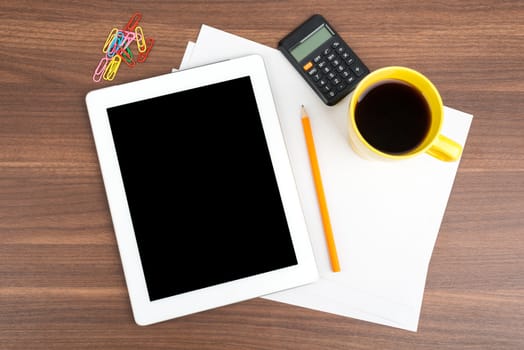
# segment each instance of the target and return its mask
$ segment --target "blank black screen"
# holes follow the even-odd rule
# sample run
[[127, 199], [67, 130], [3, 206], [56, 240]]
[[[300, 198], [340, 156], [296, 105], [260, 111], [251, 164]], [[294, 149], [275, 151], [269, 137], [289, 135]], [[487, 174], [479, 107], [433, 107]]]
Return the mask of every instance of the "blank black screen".
[[244, 77], [111, 108], [108, 115], [149, 295], [151, 301], [298, 264], [293, 247], [250, 79]]

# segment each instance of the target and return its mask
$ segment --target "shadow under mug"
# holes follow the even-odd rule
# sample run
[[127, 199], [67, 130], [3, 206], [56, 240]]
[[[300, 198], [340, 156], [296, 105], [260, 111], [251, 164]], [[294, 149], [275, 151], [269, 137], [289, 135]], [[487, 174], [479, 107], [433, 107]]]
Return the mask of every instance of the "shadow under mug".
[[[438, 91], [428, 78], [413, 69], [397, 66], [382, 68], [369, 73], [357, 86], [350, 101], [348, 114], [349, 118], [349, 140], [352, 147], [357, 154], [366, 159], [395, 160], [408, 159], [426, 153], [442, 161], [455, 161], [459, 159], [462, 152], [462, 145], [441, 134], [441, 128], [443, 123], [444, 111], [442, 100]], [[395, 83], [407, 86], [412, 89], [426, 105], [425, 114], [427, 119], [427, 127], [421, 131], [420, 140], [412, 147], [401, 152], [391, 152], [380, 148], [371, 137], [369, 133], [380, 132], [387, 136], [389, 132], [399, 134], [394, 137], [411, 137], [402, 134], [403, 128], [397, 128], [390, 123], [396, 123], [395, 115], [379, 116], [379, 121], [381, 117], [391, 118], [383, 125], [372, 125], [371, 129], [366, 131], [364, 136], [362, 123], [357, 123], [358, 118], [367, 117], [359, 106], [367, 95], [387, 83]], [[376, 98], [371, 102], [375, 104], [383, 104], [383, 108], [371, 108], [371, 113], [389, 113], [389, 109], [402, 108], [400, 102], [394, 100], [393, 96], [387, 96], [383, 92], [381, 96], [375, 93]]]

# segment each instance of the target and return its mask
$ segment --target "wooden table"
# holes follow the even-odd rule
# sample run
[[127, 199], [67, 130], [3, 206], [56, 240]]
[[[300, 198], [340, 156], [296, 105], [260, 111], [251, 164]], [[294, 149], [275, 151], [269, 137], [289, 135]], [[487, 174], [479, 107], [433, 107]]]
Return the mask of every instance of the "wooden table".
[[[149, 1], [145, 2], [101, 1], [25, 1], [3, 0], [0, 4], [1, 31], [0, 102], [0, 349], [9, 349], [319, 349], [524, 349], [524, 3], [520, 0], [423, 1], [417, 0], [336, 1], [322, 2], [296, 1]], [[179, 65], [187, 40], [194, 40], [202, 23], [275, 47], [278, 40], [315, 11], [327, 17], [371, 69], [394, 64], [409, 66], [425, 73], [440, 90], [446, 105], [475, 115], [430, 265], [418, 332], [410, 332], [260, 299], [255, 299], [147, 327], [134, 325], [84, 100], [88, 90], [161, 74]], [[135, 11], [143, 12], [142, 28], [157, 41], [146, 63], [134, 68], [122, 67], [113, 82], [92, 82], [92, 73], [102, 55], [100, 50], [112, 26], [123, 26]]]

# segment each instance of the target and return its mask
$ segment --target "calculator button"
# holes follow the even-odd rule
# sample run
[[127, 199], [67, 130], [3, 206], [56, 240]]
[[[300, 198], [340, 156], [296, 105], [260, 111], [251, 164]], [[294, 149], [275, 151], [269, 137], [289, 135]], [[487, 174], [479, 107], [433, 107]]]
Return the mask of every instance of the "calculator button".
[[340, 42], [336, 41], [332, 43], [332, 47], [335, 49], [340, 46]]
[[306, 63], [303, 67], [304, 70], [307, 71], [313, 67], [313, 63], [310, 61]]
[[313, 60], [314, 63], [317, 63], [321, 60], [322, 56], [320, 55], [318, 55], [314, 57]]
[[337, 56], [333, 53], [332, 53], [328, 55], [327, 58], [330, 62], [331, 61], [335, 59], [336, 57]]
[[353, 64], [355, 65], [350, 66], [351, 70], [357, 75], [357, 77], [362, 75], [364, 72], [363, 68], [359, 65], [357, 64]]
[[312, 76], [318, 73], [318, 69], [316, 67], [312, 67], [314, 68], [309, 69], [308, 73], [311, 77]]
[[347, 78], [353, 75], [352, 74], [349, 70], [345, 70], [341, 72], [340, 71], [340, 75], [344, 78]]
[[328, 47], [329, 48], [326, 48], [322, 51], [323, 55], [328, 55], [331, 51], [332, 50]]
[[327, 63], [326, 61], [325, 61], [320, 61], [317, 66], [319, 66], [317, 67], [321, 69], [328, 64]]
[[329, 72], [326, 76], [329, 78], [327, 79], [332, 79], [336, 77], [336, 74], [333, 72]]
[[340, 63], [341, 62], [337, 59], [333, 59], [331, 63], [333, 66], [338, 66]]
[[353, 57], [350, 57], [346, 59], [346, 64], [349, 65], [353, 64], [355, 61]]

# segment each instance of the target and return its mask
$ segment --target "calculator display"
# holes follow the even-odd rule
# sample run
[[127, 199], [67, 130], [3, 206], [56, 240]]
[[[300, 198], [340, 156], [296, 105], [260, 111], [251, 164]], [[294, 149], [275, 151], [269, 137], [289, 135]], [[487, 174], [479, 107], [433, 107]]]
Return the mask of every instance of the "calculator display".
[[312, 33], [301, 41], [300, 43], [290, 50], [291, 55], [298, 61], [302, 60], [334, 35], [325, 25], [321, 25]]

